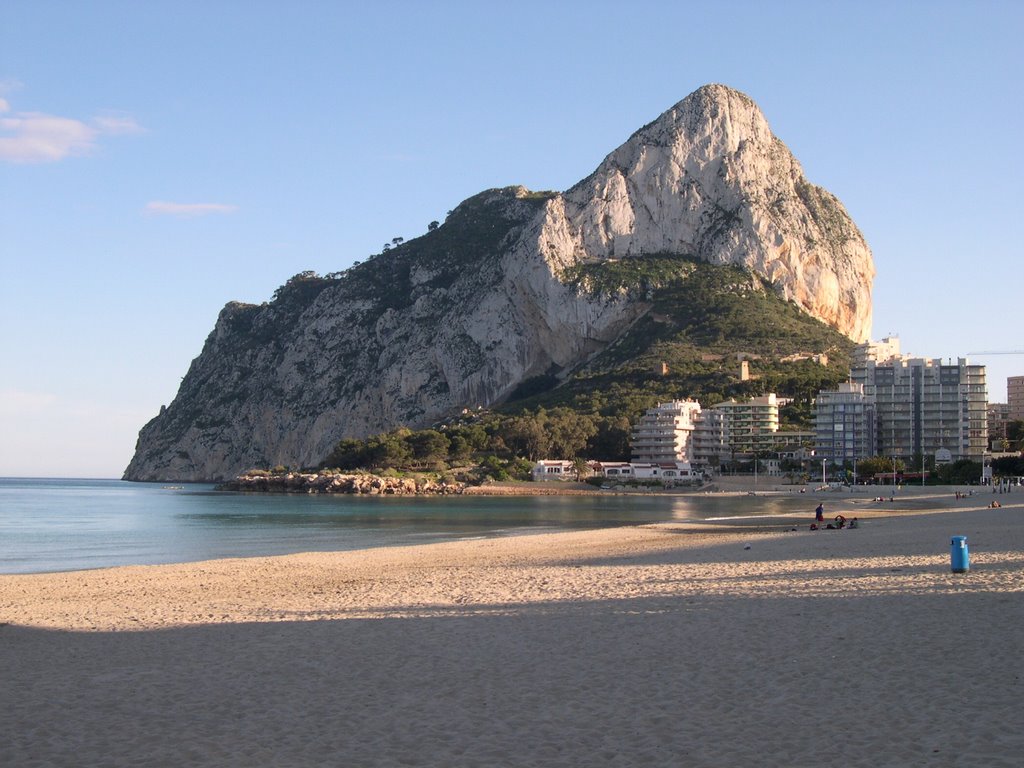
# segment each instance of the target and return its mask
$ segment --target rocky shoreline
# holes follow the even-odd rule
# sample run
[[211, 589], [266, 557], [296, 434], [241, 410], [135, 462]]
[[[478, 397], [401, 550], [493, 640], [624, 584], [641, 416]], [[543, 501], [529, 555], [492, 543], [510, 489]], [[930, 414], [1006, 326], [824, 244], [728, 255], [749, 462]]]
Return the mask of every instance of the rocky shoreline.
[[342, 474], [300, 473], [268, 474], [262, 472], [242, 474], [217, 486], [217, 490], [245, 492], [278, 493], [381, 495], [458, 495], [465, 491], [466, 485], [460, 482], [438, 481], [427, 478], [406, 478], [384, 477], [367, 474]]

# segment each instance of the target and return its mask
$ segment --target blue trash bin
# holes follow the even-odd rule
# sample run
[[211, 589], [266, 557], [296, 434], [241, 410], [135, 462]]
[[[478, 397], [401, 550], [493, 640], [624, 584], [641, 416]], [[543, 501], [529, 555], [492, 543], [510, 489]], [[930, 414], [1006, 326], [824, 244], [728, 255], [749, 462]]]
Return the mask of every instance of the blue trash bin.
[[951, 568], [953, 573], [963, 573], [969, 571], [969, 553], [966, 536], [953, 536], [951, 542]]

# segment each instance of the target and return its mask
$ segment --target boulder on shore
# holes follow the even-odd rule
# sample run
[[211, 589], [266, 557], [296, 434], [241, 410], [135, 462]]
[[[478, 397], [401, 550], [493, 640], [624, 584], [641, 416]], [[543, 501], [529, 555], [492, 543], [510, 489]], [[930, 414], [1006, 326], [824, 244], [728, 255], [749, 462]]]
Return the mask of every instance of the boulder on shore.
[[217, 486], [218, 490], [249, 492], [328, 494], [411, 495], [441, 495], [462, 494], [466, 485], [460, 482], [438, 481], [427, 478], [407, 478], [385, 477], [370, 474], [304, 473], [293, 472], [278, 474], [270, 474], [263, 472], [248, 472]]

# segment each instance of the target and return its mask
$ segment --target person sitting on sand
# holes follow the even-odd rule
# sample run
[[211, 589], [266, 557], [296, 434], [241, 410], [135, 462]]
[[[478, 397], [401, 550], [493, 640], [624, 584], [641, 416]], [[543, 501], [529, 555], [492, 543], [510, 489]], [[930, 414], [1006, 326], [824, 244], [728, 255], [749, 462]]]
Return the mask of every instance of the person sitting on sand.
[[858, 521], [857, 517], [855, 517], [849, 522], [848, 527], [849, 529], [853, 529], [859, 527]]
[[846, 518], [841, 514], [837, 514], [834, 519], [837, 528], [840, 529], [844, 528], [846, 524]]

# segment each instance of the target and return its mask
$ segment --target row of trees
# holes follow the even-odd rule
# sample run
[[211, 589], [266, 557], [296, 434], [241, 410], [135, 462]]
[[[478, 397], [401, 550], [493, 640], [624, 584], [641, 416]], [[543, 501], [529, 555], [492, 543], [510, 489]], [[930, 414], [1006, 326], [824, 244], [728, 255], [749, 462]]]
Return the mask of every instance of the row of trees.
[[999, 440], [998, 448], [1003, 451], [1024, 450], [1024, 421], [1017, 420], [1009, 422], [1006, 427], [1005, 436]]
[[[947, 485], [978, 483], [982, 477], [983, 467], [980, 462], [963, 459], [944, 464], [935, 465], [930, 456], [924, 463], [924, 467], [938, 483]], [[1017, 477], [1024, 476], [1024, 456], [1009, 456], [995, 459], [991, 462], [993, 477]], [[876, 474], [893, 472], [893, 459], [889, 457], [873, 457], [857, 463], [858, 477], [866, 477]], [[902, 460], [895, 459], [896, 473], [907, 471]], [[911, 463], [911, 471], [919, 471], [921, 464], [920, 460]]]
[[[964, 459], [944, 464], [936, 465], [932, 457], [928, 457], [923, 463], [919, 454], [912, 461], [909, 469], [901, 459], [881, 456], [872, 457], [857, 462], [857, 476], [864, 479], [876, 475], [909, 472], [919, 472], [922, 466], [934, 480], [943, 485], [952, 485], [976, 483], [981, 480], [983, 467], [980, 462]], [[1024, 475], [1024, 460], [1011, 457], [1009, 461], [997, 460], [993, 462], [993, 470], [998, 474], [1014, 474], [1009, 470], [1019, 467]], [[1000, 461], [1000, 468], [995, 466]]]
[[[321, 464], [321, 468], [382, 470], [389, 469], [414, 470], [440, 470], [482, 462], [495, 471], [513, 469], [515, 474], [522, 474], [522, 468], [541, 458], [555, 456], [571, 459], [582, 458], [598, 458], [610, 460], [629, 460], [630, 421], [624, 416], [605, 416], [581, 414], [569, 408], [560, 407], [549, 410], [542, 409], [510, 416], [491, 414], [476, 421], [417, 431], [401, 428], [360, 440], [349, 438], [341, 440]], [[495, 457], [499, 463], [485, 461]]]
[[[393, 247], [397, 247], [406, 241], [402, 236], [395, 236], [390, 242], [386, 242], [383, 246], [382, 252], [385, 253], [389, 252]], [[428, 225], [428, 231], [431, 232], [435, 231], [439, 226], [439, 221], [433, 220]]]
[[1020, 477], [1024, 476], [1024, 456], [1009, 456], [995, 459], [991, 462], [992, 469], [994, 477]]

